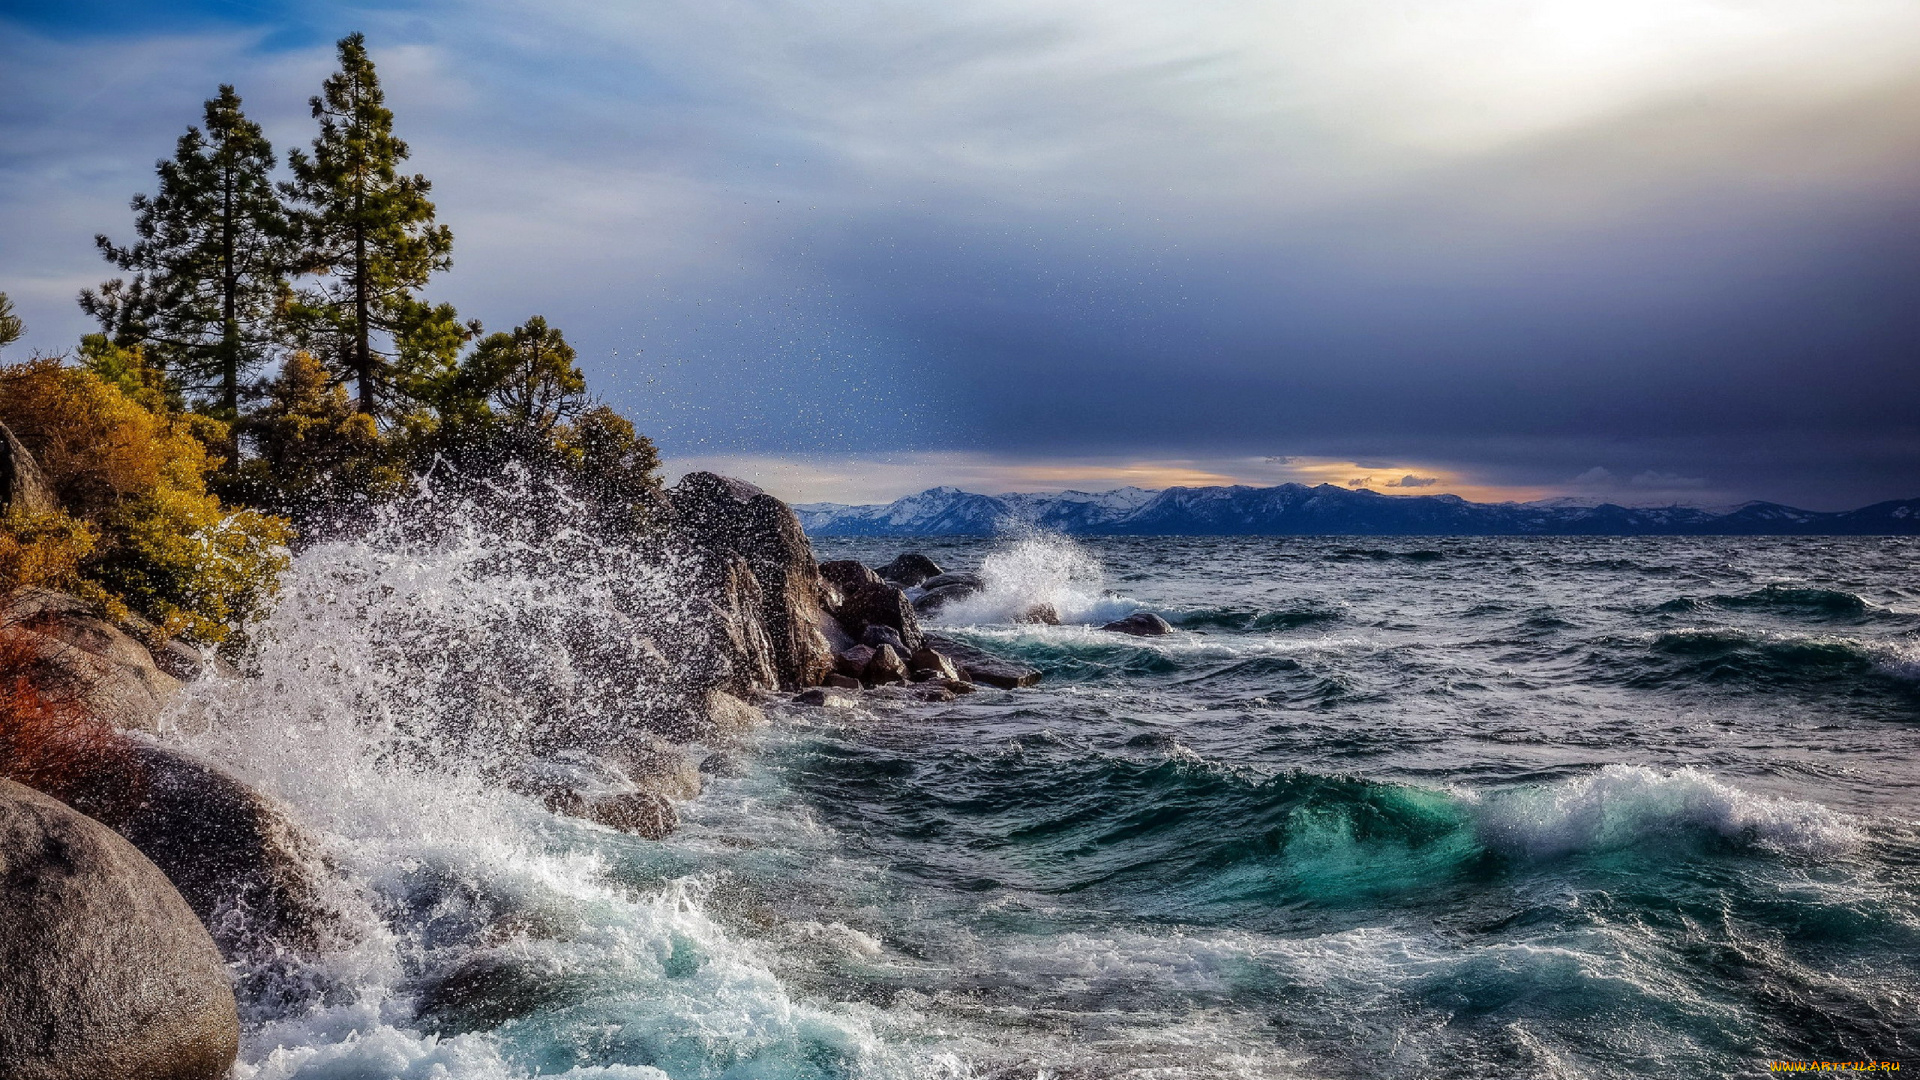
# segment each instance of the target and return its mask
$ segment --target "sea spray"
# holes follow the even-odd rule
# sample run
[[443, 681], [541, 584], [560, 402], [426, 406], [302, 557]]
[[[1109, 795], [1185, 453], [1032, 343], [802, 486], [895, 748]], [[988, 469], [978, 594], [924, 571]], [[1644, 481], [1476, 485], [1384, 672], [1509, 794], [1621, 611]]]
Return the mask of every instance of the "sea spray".
[[794, 1078], [854, 1075], [886, 1055], [865, 1020], [796, 1003], [758, 954], [708, 918], [694, 879], [669, 879], [638, 891], [610, 878], [609, 853], [645, 843], [551, 813], [514, 790], [527, 775], [570, 764], [555, 745], [581, 746], [647, 723], [672, 693], [663, 653], [705, 645], [672, 639], [689, 631], [685, 564], [666, 548], [513, 515], [513, 502], [565, 497], [518, 478], [505, 499], [472, 500], [433, 492], [384, 511], [365, 535], [319, 543], [298, 555], [273, 615], [253, 628], [247, 677], [195, 682], [174, 715], [174, 735], [287, 803], [329, 846], [360, 923], [344, 945], [241, 983], [272, 988], [245, 1001], [242, 1077], [252, 1080], [378, 1076], [482, 1078], [551, 1074], [657, 1080], [664, 1065], [677, 1080], [738, 1073]]
[[1038, 608], [1050, 609], [1064, 623], [1106, 622], [1137, 610], [1137, 604], [1104, 591], [1104, 567], [1080, 545], [1063, 536], [1040, 534], [1023, 538], [980, 559], [978, 572], [983, 588], [976, 594], [948, 604], [939, 611], [937, 622], [950, 625], [973, 625], [1022, 621]]

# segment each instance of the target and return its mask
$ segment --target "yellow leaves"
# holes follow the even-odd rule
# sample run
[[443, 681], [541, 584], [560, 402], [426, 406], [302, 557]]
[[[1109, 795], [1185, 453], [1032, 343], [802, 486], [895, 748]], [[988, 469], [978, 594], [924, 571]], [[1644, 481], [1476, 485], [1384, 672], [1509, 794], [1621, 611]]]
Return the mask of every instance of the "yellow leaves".
[[98, 537], [92, 528], [60, 510], [40, 512], [12, 510], [0, 518], [0, 593], [9, 593], [20, 588], [35, 587], [72, 591], [80, 585], [82, 563], [96, 548]]
[[206, 488], [206, 474], [220, 463], [206, 446], [227, 444], [227, 427], [217, 420], [147, 408], [100, 375], [45, 359], [0, 369], [0, 417], [35, 455], [65, 511], [40, 518], [8, 517], [0, 543], [0, 574], [7, 580], [85, 592], [89, 580], [162, 626], [165, 632], [217, 643], [264, 607], [287, 564], [291, 525], [284, 519], [248, 510], [228, 511]]

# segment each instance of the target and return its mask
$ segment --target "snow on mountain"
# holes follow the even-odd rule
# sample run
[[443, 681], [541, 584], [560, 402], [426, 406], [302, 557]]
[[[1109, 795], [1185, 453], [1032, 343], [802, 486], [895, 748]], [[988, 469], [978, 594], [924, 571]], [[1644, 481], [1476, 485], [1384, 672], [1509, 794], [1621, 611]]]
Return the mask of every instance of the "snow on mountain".
[[1071, 534], [1102, 535], [1599, 535], [1920, 534], [1920, 499], [1890, 502], [1843, 513], [1822, 513], [1758, 501], [1719, 511], [1683, 506], [1627, 506], [1576, 498], [1493, 504], [1474, 503], [1453, 495], [1394, 496], [1328, 485], [1285, 484], [1274, 487], [1177, 487], [1155, 492], [1132, 487], [1106, 492], [1021, 493], [986, 496], [950, 487], [936, 487], [885, 505], [801, 504], [793, 507], [808, 533], [821, 536], [990, 535], [1035, 528]]

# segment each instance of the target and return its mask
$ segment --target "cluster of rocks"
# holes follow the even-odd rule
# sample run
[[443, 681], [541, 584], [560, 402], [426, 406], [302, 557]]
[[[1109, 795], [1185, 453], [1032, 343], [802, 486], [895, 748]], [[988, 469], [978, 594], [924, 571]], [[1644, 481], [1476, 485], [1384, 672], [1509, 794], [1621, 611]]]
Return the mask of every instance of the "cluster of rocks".
[[[81, 763], [47, 791], [0, 779], [0, 1076], [37, 1080], [114, 1076], [199, 1080], [225, 1076], [235, 1059], [238, 1027], [227, 964], [245, 971], [263, 956], [303, 956], [346, 943], [359, 921], [343, 913], [352, 896], [323, 846], [283, 805], [212, 763], [149, 738], [184, 683], [223, 662], [173, 641], [136, 619], [111, 619], [71, 595], [25, 589], [0, 601], [0, 627], [30, 648], [33, 681], [113, 732], [112, 750]], [[918, 616], [981, 589], [977, 576], [947, 573], [923, 555], [908, 553], [876, 571], [851, 560], [818, 563], [793, 511], [754, 486], [709, 473], [693, 473], [668, 493], [669, 544], [690, 569], [690, 624], [652, 648], [650, 705], [629, 728], [542, 750], [579, 753], [618, 776], [618, 784], [582, 784], [576, 772], [531, 770], [507, 781], [554, 810], [646, 837], [665, 837], [677, 824], [676, 802], [698, 795], [705, 776], [734, 771], [725, 741], [759, 722], [767, 703], [852, 704], [851, 692], [947, 701], [982, 684], [1004, 688], [1033, 685], [1040, 672], [922, 630]], [[0, 511], [51, 505], [30, 455], [0, 426]], [[690, 742], [711, 748], [697, 765], [687, 752]]]
[[307, 956], [350, 941], [355, 923], [342, 912], [340, 876], [320, 845], [282, 805], [211, 763], [145, 737], [182, 684], [210, 662], [178, 643], [149, 649], [135, 634], [152, 629], [130, 620], [109, 621], [72, 596], [32, 589], [0, 603], [0, 620], [32, 659], [23, 673], [44, 698], [70, 707], [78, 722], [100, 728], [90, 752], [70, 754], [43, 792], [0, 778], [0, 995], [0, 1076], [37, 1080], [129, 1076], [198, 1080], [226, 1076], [237, 1052], [238, 1023], [228, 962]]

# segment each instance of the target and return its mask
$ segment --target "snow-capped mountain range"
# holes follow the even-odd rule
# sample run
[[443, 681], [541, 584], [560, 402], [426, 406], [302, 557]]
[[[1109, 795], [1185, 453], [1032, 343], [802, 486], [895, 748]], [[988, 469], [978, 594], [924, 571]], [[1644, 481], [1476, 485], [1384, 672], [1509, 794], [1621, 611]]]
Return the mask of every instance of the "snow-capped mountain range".
[[1156, 492], [1131, 487], [1105, 492], [981, 495], [950, 487], [933, 488], [883, 505], [803, 504], [793, 506], [808, 533], [821, 536], [987, 535], [1032, 529], [1090, 535], [1920, 535], [1920, 499], [1887, 502], [1848, 512], [1817, 512], [1757, 501], [1724, 510], [1680, 506], [1632, 507], [1557, 498], [1530, 503], [1474, 503], [1453, 495], [1393, 496], [1329, 485], [1295, 484], [1274, 486], [1175, 487]]

